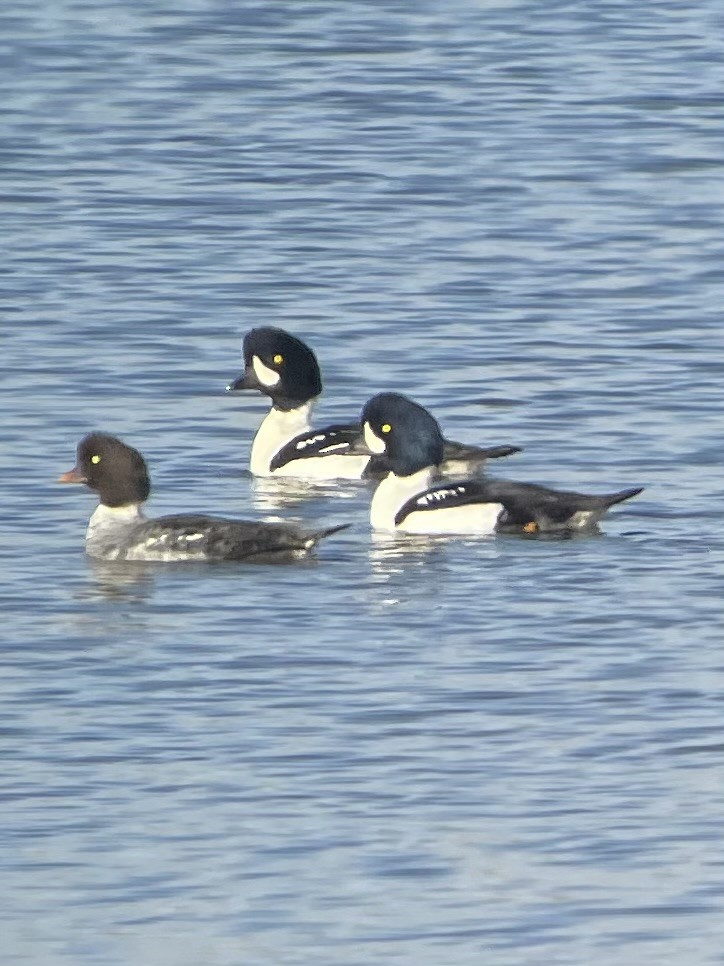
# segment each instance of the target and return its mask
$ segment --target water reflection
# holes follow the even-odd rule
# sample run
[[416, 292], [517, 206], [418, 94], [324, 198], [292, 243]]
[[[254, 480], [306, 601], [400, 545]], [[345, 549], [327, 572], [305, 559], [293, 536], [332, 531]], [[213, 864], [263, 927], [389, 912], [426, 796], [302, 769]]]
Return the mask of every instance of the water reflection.
[[428, 566], [433, 560], [444, 560], [449, 539], [438, 535], [396, 534], [372, 531], [370, 535], [369, 558], [373, 574], [386, 578], [412, 568]]
[[[652, 18], [645, 4], [527, 5], [524, 19], [509, 1], [447, 5], [306, 3], [208, 4], [111, 4], [82, 0], [72, 4], [15, 4], [0, 13], [15, 90], [5, 115], [4, 224], [16, 243], [6, 251], [5, 302], [19, 324], [3, 326], [6, 472], [3, 672], [4, 832], [15, 853], [3, 870], [3, 962], [39, 966], [61, 962], [305, 962], [526, 963], [721, 962], [721, 868], [712, 849], [721, 828], [721, 606], [724, 546], [713, 508], [720, 488], [722, 199], [721, 32], [709, 29], [717, 5], [666, 4], [666, 17]], [[218, 399], [242, 328], [277, 323], [315, 344], [339, 410], [326, 409], [321, 425], [354, 414], [345, 401], [394, 387], [430, 406], [454, 438], [521, 443], [526, 453], [489, 471], [575, 489], [601, 476], [647, 481], [647, 499], [605, 519], [606, 540], [534, 535], [481, 538], [371, 535], [367, 484], [251, 479], [240, 471], [266, 405]], [[39, 483], [93, 424], [135, 441], [158, 464], [160, 504], [323, 526], [352, 521], [354, 528], [321, 544], [318, 557], [289, 567], [85, 562], [78, 507], [48, 496]], [[515, 401], [514, 415], [490, 404], [489, 395]]]
[[420, 600], [427, 602], [434, 598], [437, 590], [450, 568], [450, 545], [449, 538], [433, 535], [391, 534], [373, 531], [370, 535], [369, 556], [372, 583], [375, 588], [373, 598], [374, 610], [378, 612]]
[[90, 581], [77, 595], [85, 600], [130, 601], [136, 602], [148, 600], [154, 588], [154, 573], [156, 568], [149, 563], [133, 561], [107, 561], [86, 557]]
[[342, 500], [366, 500], [368, 484], [354, 481], [308, 481], [296, 479], [268, 477], [269, 478], [253, 478], [250, 489], [252, 506], [270, 518], [287, 523], [290, 508], [306, 506], [313, 500], [325, 505], [324, 513], [331, 516], [335, 513], [334, 504]]

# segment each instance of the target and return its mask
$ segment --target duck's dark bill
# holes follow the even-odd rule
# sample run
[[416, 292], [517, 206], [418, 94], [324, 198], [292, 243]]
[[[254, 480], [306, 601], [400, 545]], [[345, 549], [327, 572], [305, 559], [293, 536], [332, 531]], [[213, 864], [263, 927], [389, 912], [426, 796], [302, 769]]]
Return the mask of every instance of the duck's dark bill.
[[248, 368], [242, 375], [232, 382], [226, 387], [227, 391], [238, 391], [262, 388], [254, 369]]
[[87, 482], [85, 477], [81, 471], [76, 467], [62, 474], [58, 478], [56, 482], [70, 484], [82, 484]]

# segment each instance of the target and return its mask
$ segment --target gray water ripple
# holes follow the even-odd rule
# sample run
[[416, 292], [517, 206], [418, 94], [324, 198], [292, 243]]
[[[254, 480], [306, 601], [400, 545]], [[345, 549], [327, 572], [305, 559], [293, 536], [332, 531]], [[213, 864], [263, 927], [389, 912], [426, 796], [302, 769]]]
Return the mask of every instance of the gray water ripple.
[[[440, 5], [297, 3], [133, 3], [112, 10], [100, 0], [66, 1], [42, 9], [26, 3], [0, 13], [3, 63], [2, 213], [3, 478], [0, 751], [3, 757], [2, 960], [20, 964], [207, 964], [538, 963], [721, 963], [721, 637], [721, 382], [722, 44], [718, 6], [501, 3]], [[522, 445], [524, 452], [491, 468], [496, 475], [594, 491], [645, 484], [644, 494], [608, 515], [600, 537], [571, 540], [378, 541], [368, 533], [369, 488], [261, 486], [244, 472], [263, 401], [223, 394], [241, 365], [240, 336], [258, 324], [281, 324], [311, 341], [324, 367], [319, 423], [355, 418], [373, 391], [399, 389], [433, 408], [450, 437]], [[315, 564], [298, 567], [101, 567], [82, 558], [82, 540], [93, 497], [52, 483], [72, 463], [77, 439], [94, 427], [117, 433], [147, 454], [154, 485], [153, 514], [186, 509], [306, 522], [349, 520], [353, 528], [322, 545]]]

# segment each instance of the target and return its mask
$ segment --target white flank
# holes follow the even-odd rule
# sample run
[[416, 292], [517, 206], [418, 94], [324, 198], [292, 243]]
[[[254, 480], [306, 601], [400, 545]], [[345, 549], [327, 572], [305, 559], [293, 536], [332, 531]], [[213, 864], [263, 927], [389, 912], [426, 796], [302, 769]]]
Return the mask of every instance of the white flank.
[[172, 562], [205, 559], [194, 552], [193, 546], [187, 549], [180, 545], [170, 549], [168, 545], [170, 534], [163, 534], [147, 540], [142, 544], [133, 545], [124, 549], [124, 559], [131, 561]]
[[569, 520], [567, 522], [567, 526], [576, 529], [585, 529], [592, 526], [596, 521], [597, 517], [595, 511], [580, 510], [573, 513]]
[[437, 508], [413, 513], [407, 516], [398, 529], [404, 532], [411, 533], [446, 534], [473, 534], [486, 535], [493, 534], [499, 517], [503, 509], [502, 505], [497, 503], [477, 503], [457, 507]]
[[274, 472], [273, 476], [284, 477], [292, 477], [296, 479], [314, 481], [341, 479], [360, 480], [369, 460], [370, 456], [346, 455], [332, 453], [292, 461], [285, 466]]
[[[419, 534], [493, 534], [503, 507], [498, 503], [476, 503], [455, 507], [439, 507], [435, 505], [440, 499], [431, 494], [425, 499], [430, 508], [408, 514], [399, 525], [395, 524], [395, 517], [402, 506], [415, 496], [422, 495], [432, 484], [432, 469], [428, 468], [408, 477], [398, 477], [391, 473], [380, 483], [373, 495], [370, 512], [370, 521], [373, 529]], [[445, 492], [455, 492], [454, 483]]]

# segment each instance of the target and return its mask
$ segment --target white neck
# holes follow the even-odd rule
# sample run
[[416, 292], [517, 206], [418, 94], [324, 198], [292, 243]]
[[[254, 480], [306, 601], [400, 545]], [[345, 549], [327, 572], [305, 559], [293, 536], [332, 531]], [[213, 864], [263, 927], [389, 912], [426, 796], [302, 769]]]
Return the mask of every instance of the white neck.
[[411, 475], [402, 477], [389, 473], [379, 484], [373, 495], [370, 510], [370, 521], [373, 528], [384, 530], [393, 531], [398, 528], [395, 523], [395, 517], [399, 509], [411, 498], [422, 493], [432, 485], [435, 472], [435, 467], [428, 467]]
[[99, 552], [106, 545], [117, 540], [119, 532], [132, 526], [144, 520], [144, 518], [140, 504], [129, 504], [119, 507], [110, 507], [100, 503], [91, 516], [86, 533], [86, 550], [93, 555], [103, 555]]
[[270, 463], [272, 458], [290, 440], [311, 428], [311, 415], [315, 400], [313, 399], [292, 410], [284, 411], [272, 406], [255, 435], [252, 446], [250, 462], [250, 471], [257, 476], [271, 476]]

